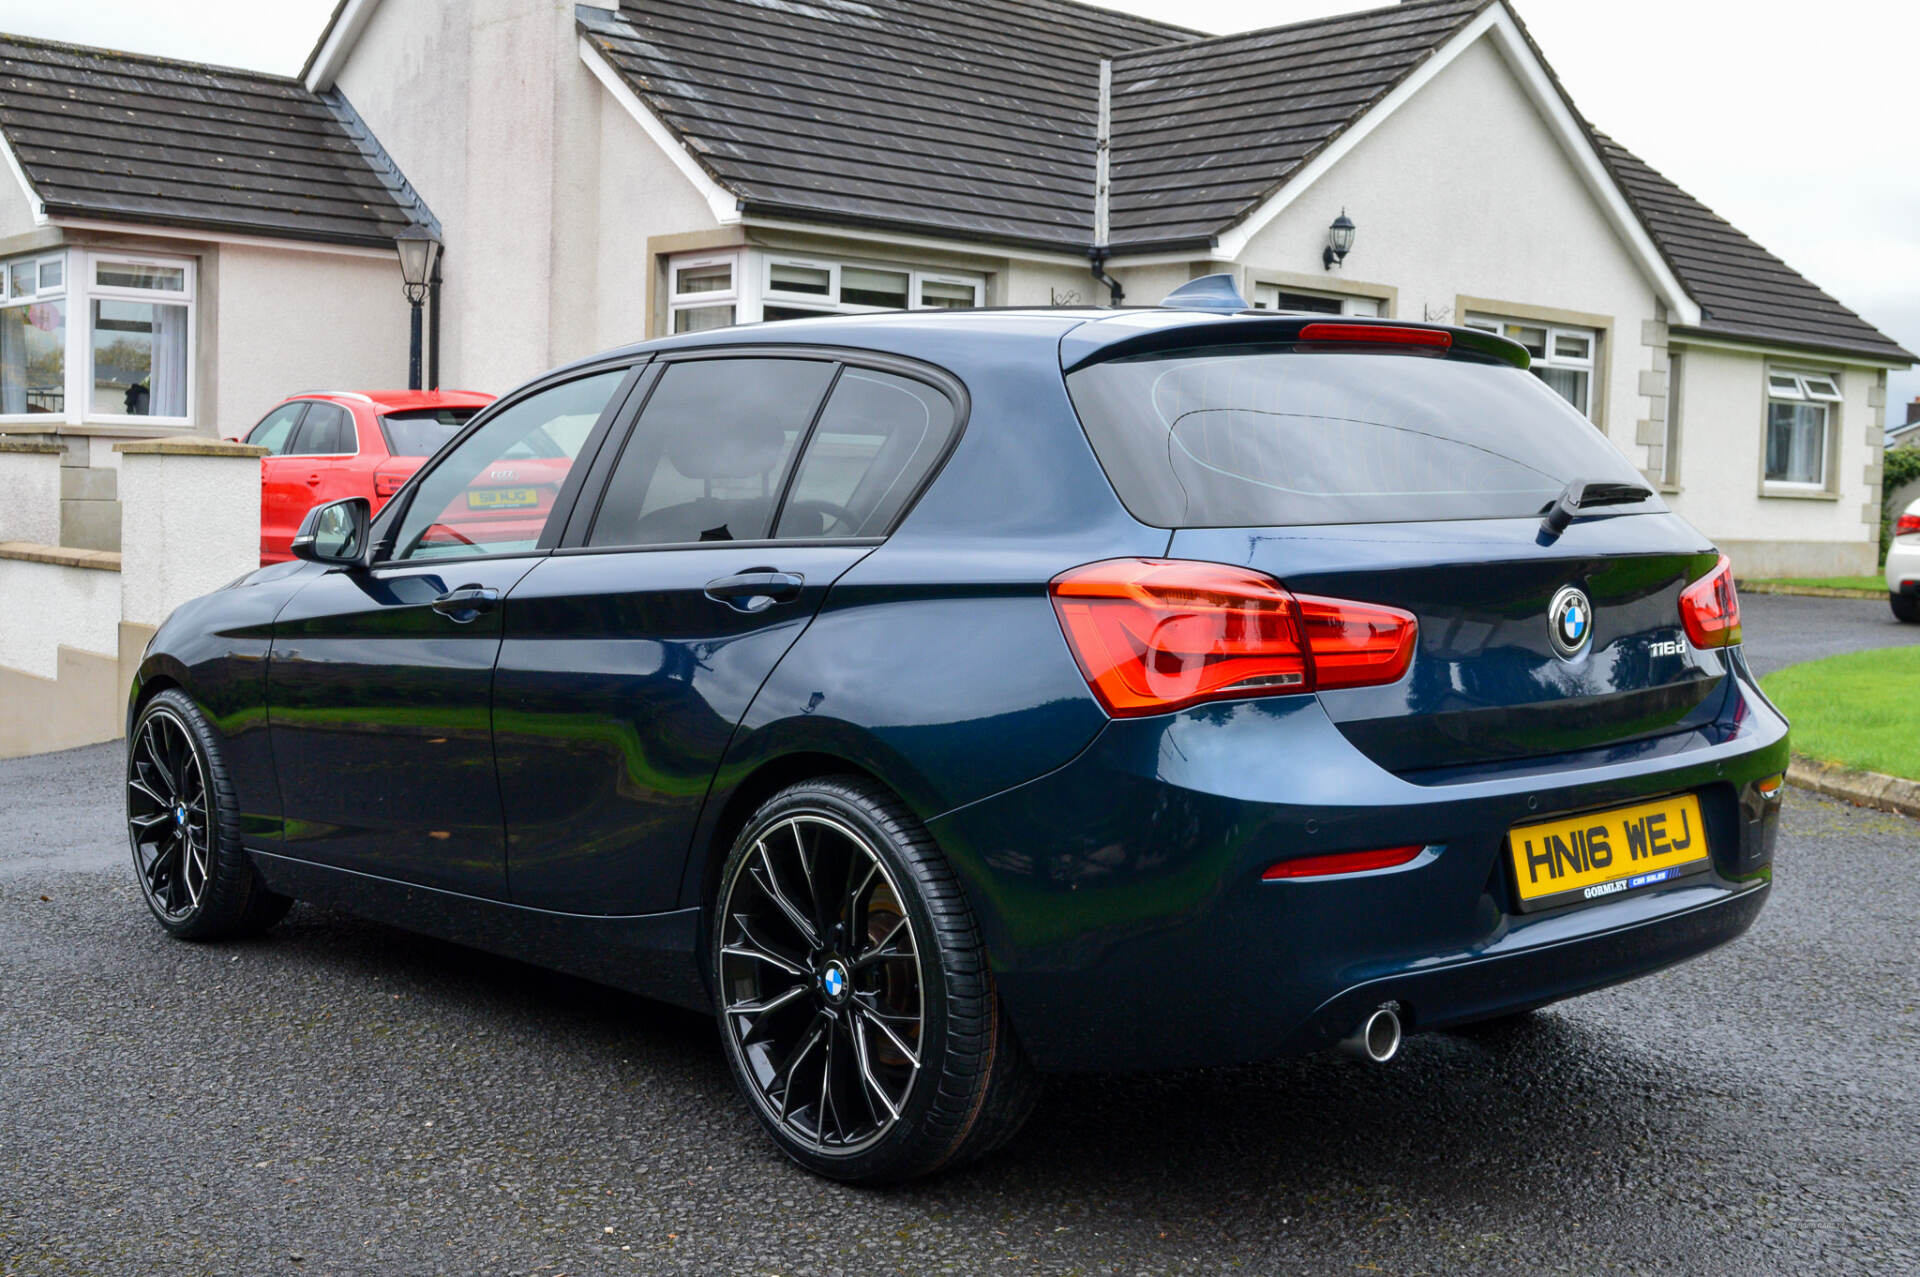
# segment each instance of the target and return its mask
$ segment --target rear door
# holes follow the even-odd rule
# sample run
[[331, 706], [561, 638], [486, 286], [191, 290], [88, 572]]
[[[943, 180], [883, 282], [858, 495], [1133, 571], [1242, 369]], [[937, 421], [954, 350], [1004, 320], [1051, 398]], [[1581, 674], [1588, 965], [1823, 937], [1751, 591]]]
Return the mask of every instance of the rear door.
[[[1691, 647], [1681, 621], [1680, 591], [1713, 570], [1719, 558], [1705, 538], [1665, 508], [1623, 456], [1565, 401], [1519, 367], [1422, 350], [1301, 343], [1164, 352], [1092, 365], [1069, 375], [1077, 410], [1121, 497], [1142, 521], [1174, 528], [1169, 556], [1247, 565], [1279, 579], [1295, 594], [1386, 605], [1414, 613], [1419, 631], [1412, 667], [1397, 683], [1321, 693], [1321, 703], [1349, 740], [1383, 767], [1406, 775], [1595, 749], [1683, 730], [1714, 718], [1725, 690], [1725, 657]], [[1556, 535], [1541, 518], [1573, 479], [1636, 487], [1641, 497], [1585, 513]], [[1554, 642], [1560, 619], [1571, 642]]]
[[293, 446], [299, 425], [309, 406], [309, 402], [296, 400], [276, 406], [248, 435], [245, 442], [268, 448], [269, 452], [261, 461], [261, 559], [263, 563], [283, 561], [290, 557], [289, 542], [306, 508], [304, 504], [306, 490], [295, 468], [298, 462], [289, 462], [286, 455]]
[[342, 404], [315, 400], [310, 406], [296, 436], [295, 448], [300, 464], [292, 468], [304, 489], [305, 506], [293, 521], [296, 529], [303, 515], [314, 506], [349, 497], [371, 495], [356, 477], [355, 464], [360, 450], [352, 412]]
[[662, 365], [624, 448], [602, 450], [603, 487], [591, 479], [559, 551], [532, 571], [506, 602], [506, 631], [495, 684], [495, 744], [508, 831], [511, 896], [517, 904], [588, 914], [639, 914], [673, 909], [693, 831], [719, 759], [755, 692], [818, 610], [831, 584], [882, 539], [951, 437], [955, 399], [931, 382], [893, 368], [845, 364], [796, 352], [796, 357], [685, 358]]
[[412, 491], [407, 509], [390, 512], [376, 527], [376, 562], [370, 569], [334, 570], [319, 576], [292, 598], [277, 620], [268, 677], [270, 736], [281, 784], [285, 853], [329, 866], [476, 896], [500, 898], [505, 888], [504, 839], [492, 744], [490, 697], [502, 631], [501, 601], [551, 547], [544, 529], [492, 518], [487, 472], [537, 435], [547, 468], [564, 477], [605, 436], [631, 374], [617, 367], [547, 383], [503, 404], [443, 456]]

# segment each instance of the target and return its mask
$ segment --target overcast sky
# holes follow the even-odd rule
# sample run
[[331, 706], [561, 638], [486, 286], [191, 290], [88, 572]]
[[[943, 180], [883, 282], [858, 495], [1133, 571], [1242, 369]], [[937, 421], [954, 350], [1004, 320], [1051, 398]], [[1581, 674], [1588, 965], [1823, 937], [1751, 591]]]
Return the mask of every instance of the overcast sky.
[[[1613, 0], [1516, 0], [1516, 7], [1582, 110], [1592, 121], [1773, 252], [1907, 346], [1920, 352], [1920, 164], [1914, 157], [1920, 112], [1914, 60], [1920, 47], [1920, 7], [1896, 0]], [[0, 0], [0, 30], [288, 73], [297, 72], [334, 0]], [[1375, 6], [1365, 0], [1108, 0], [1106, 6], [1214, 32], [1240, 31]], [[1920, 394], [1920, 371], [1894, 377], [1889, 412]]]

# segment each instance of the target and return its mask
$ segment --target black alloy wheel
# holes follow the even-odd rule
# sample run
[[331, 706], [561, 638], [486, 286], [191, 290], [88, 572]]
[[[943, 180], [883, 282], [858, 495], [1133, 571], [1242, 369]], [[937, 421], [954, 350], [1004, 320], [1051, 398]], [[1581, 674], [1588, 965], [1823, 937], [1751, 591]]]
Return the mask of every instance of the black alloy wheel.
[[853, 1183], [906, 1179], [980, 1155], [1010, 1136], [1030, 1110], [1038, 1086], [1000, 1009], [965, 899], [931, 840], [892, 796], [861, 780], [831, 779], [793, 787], [768, 802], [744, 830], [723, 873], [714, 936], [714, 974], [723, 1041], [733, 1072], [762, 1122], [789, 1156], [816, 1171]]
[[163, 927], [178, 938], [199, 940], [229, 938], [260, 933], [283, 916], [292, 901], [267, 891], [240, 845], [235, 801], [211, 731], [197, 706], [178, 689], [166, 689], [143, 708], [128, 739], [125, 797], [128, 835], [137, 879], [147, 904]]

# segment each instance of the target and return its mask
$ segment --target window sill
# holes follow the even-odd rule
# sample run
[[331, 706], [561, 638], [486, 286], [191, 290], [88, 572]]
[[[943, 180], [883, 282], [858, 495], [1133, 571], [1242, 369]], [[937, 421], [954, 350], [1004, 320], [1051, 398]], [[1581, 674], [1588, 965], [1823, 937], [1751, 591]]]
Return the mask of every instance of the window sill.
[[1759, 494], [1762, 499], [1778, 499], [1838, 502], [1841, 498], [1838, 493], [1822, 489], [1787, 487], [1763, 484]]

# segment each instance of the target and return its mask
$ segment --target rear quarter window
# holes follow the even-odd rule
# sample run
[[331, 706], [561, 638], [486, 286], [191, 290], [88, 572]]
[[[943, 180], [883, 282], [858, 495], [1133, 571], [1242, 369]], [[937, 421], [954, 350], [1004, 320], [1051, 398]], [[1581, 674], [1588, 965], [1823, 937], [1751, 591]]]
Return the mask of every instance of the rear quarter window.
[[404, 457], [427, 457], [434, 454], [457, 434], [459, 430], [479, 409], [470, 407], [406, 410], [387, 413], [380, 418], [381, 427], [390, 455]]
[[[1642, 477], [1592, 424], [1528, 372], [1511, 366], [1421, 354], [1237, 346], [1138, 356], [1094, 365], [1068, 374], [1068, 390], [1100, 462], [1129, 512], [1146, 524], [1168, 528], [1345, 524], [1518, 517], [1539, 514], [1573, 478], [1640, 484]], [[1635, 510], [1663, 509], [1656, 497]]]

